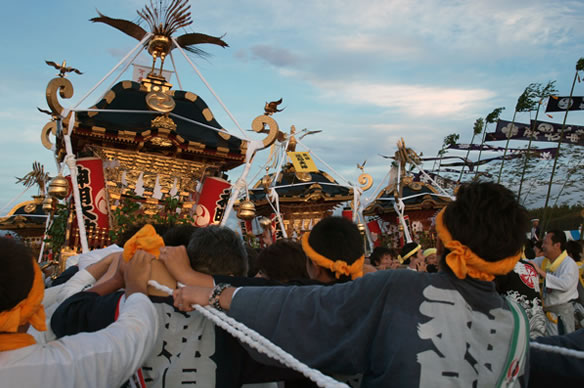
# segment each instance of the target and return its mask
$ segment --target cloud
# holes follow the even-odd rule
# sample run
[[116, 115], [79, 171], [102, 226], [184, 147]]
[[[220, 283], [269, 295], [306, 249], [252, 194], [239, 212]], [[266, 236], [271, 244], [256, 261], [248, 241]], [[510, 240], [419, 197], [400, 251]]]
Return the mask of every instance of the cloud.
[[290, 50], [285, 49], [268, 45], [255, 45], [250, 48], [250, 53], [251, 57], [262, 60], [272, 65], [277, 67], [281, 67], [294, 66], [300, 62], [300, 57]]
[[331, 98], [339, 96], [355, 103], [372, 105], [383, 108], [396, 109], [409, 115], [430, 116], [447, 116], [459, 114], [467, 111], [474, 106], [493, 97], [495, 93], [484, 89], [471, 89], [425, 86], [419, 85], [373, 83], [349, 82], [324, 82], [316, 82], [320, 88]]

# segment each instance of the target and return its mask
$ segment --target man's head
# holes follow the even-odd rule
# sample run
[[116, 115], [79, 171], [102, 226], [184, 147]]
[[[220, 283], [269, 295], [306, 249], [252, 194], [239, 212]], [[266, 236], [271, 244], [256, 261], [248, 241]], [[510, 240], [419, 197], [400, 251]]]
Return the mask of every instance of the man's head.
[[0, 312], [10, 310], [27, 297], [32, 287], [34, 278], [34, 271], [31, 251], [19, 241], [11, 238], [0, 237]]
[[477, 256], [486, 261], [495, 262], [517, 254], [521, 250], [527, 230], [528, 220], [527, 212], [524, 207], [519, 204], [513, 192], [501, 185], [488, 182], [477, 182], [460, 186], [455, 201], [451, 202], [446, 208], [443, 215], [443, 222], [453, 238], [471, 249]]
[[247, 276], [248, 267], [247, 254], [241, 240], [237, 234], [229, 228], [217, 226], [208, 226], [208, 227], [196, 229], [193, 233], [187, 247], [187, 253], [190, 259], [191, 267], [197, 271], [209, 274], [218, 275], [224, 275]]
[[400, 251], [400, 255], [403, 264], [413, 267], [424, 260], [423, 251], [418, 243], [414, 242], [409, 242], [402, 247]]
[[561, 231], [557, 230], [552, 230], [546, 234], [542, 244], [542, 249], [544, 254], [548, 259], [553, 260], [557, 258], [566, 248], [566, 238], [565, 234]]
[[306, 256], [302, 248], [301, 244], [295, 241], [283, 239], [275, 242], [261, 251], [258, 256], [259, 270], [266, 278], [282, 282], [287, 282], [291, 280], [309, 278], [306, 269]]
[[539, 219], [535, 218], [531, 220], [532, 226], [533, 227], [538, 227], [539, 223]]
[[[319, 222], [311, 231], [308, 240], [310, 247], [317, 253], [332, 261], [343, 261], [350, 265], [355, 262], [363, 256], [363, 241], [360, 233], [356, 225], [352, 222], [342, 217], [326, 217]], [[309, 258], [307, 261], [307, 272], [311, 278], [320, 280], [326, 282], [331, 282], [337, 279], [335, 273], [328, 269], [321, 267], [316, 264]], [[351, 279], [351, 276], [341, 275], [338, 281], [347, 281]]]
[[381, 265], [388, 266], [390, 265], [393, 259], [393, 251], [386, 247], [376, 247], [372, 252], [369, 258], [371, 265], [376, 266], [376, 267]]

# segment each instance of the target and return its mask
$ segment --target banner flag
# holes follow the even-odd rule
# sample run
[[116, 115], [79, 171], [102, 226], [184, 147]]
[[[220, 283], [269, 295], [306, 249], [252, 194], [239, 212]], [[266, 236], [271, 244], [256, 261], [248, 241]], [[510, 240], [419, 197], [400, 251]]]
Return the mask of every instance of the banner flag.
[[584, 97], [571, 97], [567, 96], [565, 97], [550, 97], [546, 108], [546, 112], [570, 111], [579, 110], [584, 110]]
[[79, 189], [81, 206], [86, 230], [98, 228], [107, 229], [109, 225], [108, 212], [109, 207], [107, 199], [102, 160], [95, 157], [77, 159], [77, 181]]
[[[531, 140], [541, 142], [557, 142], [560, 138], [562, 124], [539, 121], [536, 124], [532, 119], [533, 129], [532, 131], [530, 124], [514, 123], [511, 128], [511, 122], [503, 120], [499, 120], [495, 132], [486, 133], [485, 141], [497, 141], [510, 139], [513, 140]], [[564, 135], [563, 142], [576, 145], [584, 145], [584, 126], [572, 125], [566, 125], [564, 129]]]
[[317, 172], [319, 171], [311, 157], [309, 152], [287, 152], [288, 157], [290, 158], [295, 168], [296, 172]]

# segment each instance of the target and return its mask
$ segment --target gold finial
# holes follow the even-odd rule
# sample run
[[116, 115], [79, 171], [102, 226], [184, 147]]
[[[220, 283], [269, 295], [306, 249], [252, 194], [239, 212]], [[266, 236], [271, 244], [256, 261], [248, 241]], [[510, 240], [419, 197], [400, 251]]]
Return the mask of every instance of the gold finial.
[[[149, 25], [152, 36], [148, 42], [147, 49], [153, 58], [152, 72], [153, 74], [157, 58], [162, 59], [158, 76], [162, 76], [162, 72], [165, 58], [174, 47], [172, 35], [180, 29], [192, 24], [189, 0], [162, 0], [155, 4], [151, 1], [150, 6], [146, 5], [142, 10], [137, 11], [139, 17]], [[187, 33], [175, 38], [177, 45], [190, 52], [205, 57], [206, 52], [194, 46], [201, 44], [213, 44], [228, 48], [228, 44], [219, 37], [212, 36], [200, 33]], [[100, 22], [111, 26], [140, 41], [146, 36], [146, 31], [137, 24], [128, 20], [109, 18], [98, 11], [99, 17], [91, 18], [91, 22]]]

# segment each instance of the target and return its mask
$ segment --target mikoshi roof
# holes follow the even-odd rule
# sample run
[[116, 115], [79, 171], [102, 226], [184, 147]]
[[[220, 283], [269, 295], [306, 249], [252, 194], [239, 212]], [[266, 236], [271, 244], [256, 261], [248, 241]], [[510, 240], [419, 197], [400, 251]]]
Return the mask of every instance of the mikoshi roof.
[[[410, 210], [435, 209], [439, 209], [447, 205], [451, 201], [443, 195], [442, 195], [432, 186], [426, 183], [412, 180], [402, 185], [402, 193], [397, 193], [404, 203], [406, 212]], [[395, 198], [396, 190], [396, 186], [392, 184], [380, 192], [375, 201], [364, 210], [364, 214], [370, 216], [388, 213], [396, 213], [393, 205]]]
[[[166, 116], [149, 108], [146, 102], [146, 96], [149, 92], [138, 83], [131, 81], [122, 81], [117, 84], [96, 104], [90, 108], [104, 111], [79, 111], [76, 116], [76, 121], [72, 139], [77, 149], [85, 144], [100, 143], [105, 146], [130, 149], [147, 146], [147, 149], [158, 148], [178, 158], [193, 159], [200, 157], [223, 160], [227, 169], [233, 168], [244, 162], [247, 142], [227, 133], [216, 120], [209, 108], [202, 98], [191, 92], [176, 90], [165, 92], [171, 96], [177, 106]], [[172, 119], [170, 128], [154, 124], [153, 120], [157, 118]], [[173, 121], [176, 128], [171, 128]]]
[[[287, 164], [282, 169], [274, 186], [279, 198], [280, 204], [289, 203], [329, 203], [333, 205], [353, 199], [353, 193], [351, 188], [339, 184], [327, 173], [322, 171], [306, 173], [297, 173], [291, 163]], [[250, 190], [250, 200], [254, 202], [257, 207], [267, 203], [266, 194], [262, 183], [263, 179], [255, 184], [254, 188]], [[276, 174], [271, 174], [270, 177], [273, 180]]]
[[42, 198], [38, 200], [31, 200], [22, 202], [14, 206], [5, 217], [0, 217], [0, 229], [25, 228], [40, 228], [44, 229], [47, 217], [42, 208]]

